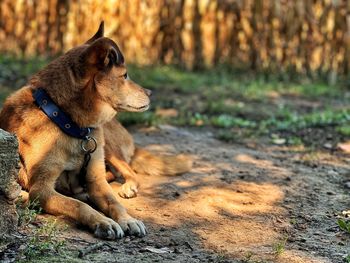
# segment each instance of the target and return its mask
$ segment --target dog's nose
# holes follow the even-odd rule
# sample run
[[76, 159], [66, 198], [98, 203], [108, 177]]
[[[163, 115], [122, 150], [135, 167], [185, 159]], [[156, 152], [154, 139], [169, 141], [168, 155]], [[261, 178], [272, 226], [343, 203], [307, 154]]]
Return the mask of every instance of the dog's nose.
[[148, 94], [146, 95], [150, 97], [152, 95], [152, 91], [148, 89], [144, 89], [146, 94]]

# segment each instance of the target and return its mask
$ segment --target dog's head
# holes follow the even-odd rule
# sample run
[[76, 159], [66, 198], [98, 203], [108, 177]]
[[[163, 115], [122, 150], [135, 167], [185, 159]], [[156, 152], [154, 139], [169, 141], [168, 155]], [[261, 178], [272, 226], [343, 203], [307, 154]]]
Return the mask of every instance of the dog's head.
[[33, 76], [30, 82], [33, 87], [41, 87], [45, 89], [54, 101], [76, 121], [80, 126], [98, 126], [112, 119], [118, 111], [142, 112], [149, 108], [151, 91], [143, 88], [129, 79], [123, 55], [115, 42], [108, 38], [104, 37], [104, 25], [102, 21], [98, 30], [93, 37], [89, 39], [86, 43], [72, 49], [52, 62], [50, 64]]
[[86, 46], [80, 56], [80, 60], [83, 64], [85, 68], [84, 73], [84, 78], [88, 79], [88, 83], [93, 85], [97, 93], [98, 98], [103, 102], [113, 108], [116, 112], [119, 111], [142, 112], [149, 108], [151, 91], [143, 88], [131, 80], [128, 75], [123, 55], [115, 42], [108, 38], [104, 37], [104, 23], [102, 22], [98, 30], [93, 37], [86, 42], [84, 46]]

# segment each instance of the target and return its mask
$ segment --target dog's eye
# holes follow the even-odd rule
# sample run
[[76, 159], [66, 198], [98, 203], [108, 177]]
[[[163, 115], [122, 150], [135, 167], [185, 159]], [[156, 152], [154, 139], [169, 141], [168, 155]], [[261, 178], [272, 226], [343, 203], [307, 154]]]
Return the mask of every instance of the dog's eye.
[[124, 79], [127, 79], [128, 78], [128, 74], [126, 73], [123, 75]]

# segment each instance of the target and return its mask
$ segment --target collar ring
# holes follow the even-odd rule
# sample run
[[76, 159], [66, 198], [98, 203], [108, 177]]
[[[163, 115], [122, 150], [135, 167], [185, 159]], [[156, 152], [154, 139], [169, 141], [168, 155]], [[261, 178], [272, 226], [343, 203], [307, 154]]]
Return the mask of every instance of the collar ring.
[[94, 152], [97, 148], [97, 142], [95, 138], [91, 136], [86, 136], [86, 137], [81, 143], [81, 148], [85, 153], [89, 153], [90, 154]]

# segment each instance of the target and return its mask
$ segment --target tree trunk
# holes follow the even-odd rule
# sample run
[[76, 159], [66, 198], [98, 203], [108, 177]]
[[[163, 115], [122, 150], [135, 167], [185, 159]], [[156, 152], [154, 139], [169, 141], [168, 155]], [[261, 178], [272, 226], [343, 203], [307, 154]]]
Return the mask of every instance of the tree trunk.
[[18, 218], [14, 201], [19, 195], [21, 191], [21, 187], [16, 182], [18, 174], [19, 163], [18, 152], [18, 143], [16, 137], [12, 135], [7, 132], [0, 129], [0, 241], [8, 237], [16, 230], [18, 222]]

